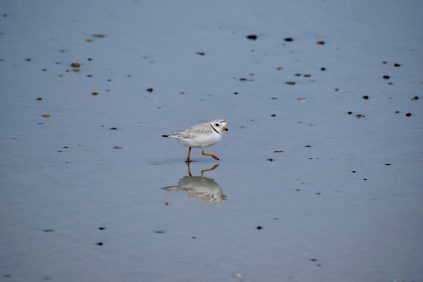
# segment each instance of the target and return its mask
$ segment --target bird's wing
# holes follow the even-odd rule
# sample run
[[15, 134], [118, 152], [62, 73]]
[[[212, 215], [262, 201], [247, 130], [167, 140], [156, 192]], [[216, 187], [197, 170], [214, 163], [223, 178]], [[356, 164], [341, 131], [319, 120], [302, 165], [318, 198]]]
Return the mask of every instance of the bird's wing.
[[202, 134], [208, 134], [212, 133], [212, 129], [208, 122], [203, 124], [199, 124], [191, 127], [184, 131], [175, 134], [173, 135], [177, 138], [186, 139], [191, 139], [197, 137]]

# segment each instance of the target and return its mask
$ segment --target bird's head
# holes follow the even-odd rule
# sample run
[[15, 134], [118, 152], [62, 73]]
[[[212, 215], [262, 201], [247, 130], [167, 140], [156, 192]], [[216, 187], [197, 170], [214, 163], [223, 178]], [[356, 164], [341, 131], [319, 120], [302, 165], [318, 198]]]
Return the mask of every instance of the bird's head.
[[217, 119], [219, 120], [214, 120], [210, 122], [211, 126], [217, 131], [221, 134], [223, 134], [224, 131], [228, 131], [228, 129], [226, 121], [222, 119]]

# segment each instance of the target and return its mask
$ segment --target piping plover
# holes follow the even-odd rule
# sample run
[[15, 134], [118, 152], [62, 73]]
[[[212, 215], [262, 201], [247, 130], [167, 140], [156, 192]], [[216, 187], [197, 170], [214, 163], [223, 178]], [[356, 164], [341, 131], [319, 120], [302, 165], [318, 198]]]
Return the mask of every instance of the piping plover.
[[188, 146], [188, 153], [186, 161], [187, 163], [191, 162], [190, 157], [190, 152], [193, 147], [197, 147], [202, 149], [202, 155], [212, 157], [217, 160], [220, 160], [216, 155], [207, 153], [204, 150], [204, 148], [215, 144], [220, 141], [223, 135], [224, 131], [228, 131], [227, 122], [221, 119], [217, 119], [210, 122], [201, 124], [195, 125], [183, 131], [174, 133], [173, 134], [161, 135], [164, 137], [174, 138], [179, 140], [182, 144]]

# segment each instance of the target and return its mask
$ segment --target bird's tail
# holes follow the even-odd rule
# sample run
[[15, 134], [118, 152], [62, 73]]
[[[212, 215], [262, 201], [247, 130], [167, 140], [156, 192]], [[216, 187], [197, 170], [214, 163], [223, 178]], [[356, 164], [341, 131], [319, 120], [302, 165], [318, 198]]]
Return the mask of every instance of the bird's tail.
[[166, 138], [170, 136], [169, 134], [165, 135], [163, 135], [161, 136]]

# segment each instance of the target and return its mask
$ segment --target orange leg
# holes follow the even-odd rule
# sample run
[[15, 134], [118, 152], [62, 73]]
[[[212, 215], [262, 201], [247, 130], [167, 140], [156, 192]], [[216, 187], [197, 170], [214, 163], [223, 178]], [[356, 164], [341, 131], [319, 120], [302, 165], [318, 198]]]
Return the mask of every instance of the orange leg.
[[187, 160], [186, 158], [186, 163], [190, 163], [191, 162], [190, 157], [190, 155], [192, 147], [189, 147], [188, 151]]
[[204, 156], [208, 156], [212, 157], [217, 160], [219, 160], [219, 159], [216, 155], [212, 154], [210, 154], [203, 151], [205, 150], [202, 150], [202, 155]]

